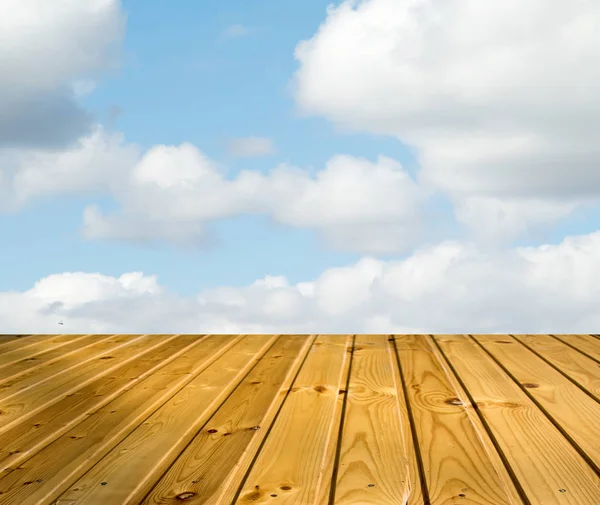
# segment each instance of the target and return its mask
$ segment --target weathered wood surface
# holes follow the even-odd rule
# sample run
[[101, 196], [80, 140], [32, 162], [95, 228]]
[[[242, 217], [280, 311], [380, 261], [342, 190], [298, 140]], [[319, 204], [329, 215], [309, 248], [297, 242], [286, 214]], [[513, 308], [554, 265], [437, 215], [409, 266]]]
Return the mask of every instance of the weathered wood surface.
[[249, 505], [254, 504], [327, 505], [600, 505], [600, 338], [594, 335], [0, 335], [0, 505], [182, 505]]

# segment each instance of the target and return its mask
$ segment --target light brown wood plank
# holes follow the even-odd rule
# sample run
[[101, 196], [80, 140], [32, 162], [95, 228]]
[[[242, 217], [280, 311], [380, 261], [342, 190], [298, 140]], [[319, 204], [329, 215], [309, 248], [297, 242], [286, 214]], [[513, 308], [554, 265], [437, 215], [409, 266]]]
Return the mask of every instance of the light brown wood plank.
[[0, 350], [6, 344], [18, 340], [22, 342], [24, 344], [26, 340], [26, 337], [30, 337], [32, 335], [24, 335], [26, 334], [20, 335], [15, 335], [3, 334], [5, 335], [0, 335]]
[[466, 504], [506, 505], [512, 503], [502, 481], [464, 407], [452, 382], [447, 376], [442, 365], [436, 357], [428, 336], [420, 335], [396, 336], [396, 342], [414, 420], [431, 505], [449, 504], [459, 499]]
[[468, 390], [531, 505], [597, 505], [600, 501], [600, 481], [597, 475], [572, 446], [511, 378], [468, 336], [457, 336], [437, 340]]
[[125, 505], [139, 504], [161, 475], [176, 458], [228, 396], [275, 342], [278, 336], [250, 335], [240, 342], [229, 352], [214, 363], [154, 413], [64, 493], [59, 500], [74, 501], [79, 505], [103, 505], [107, 503], [117, 503]]
[[82, 350], [75, 360], [74, 356], [67, 357], [67, 363], [63, 365], [62, 361], [47, 364], [35, 370], [33, 374], [23, 374], [16, 379], [0, 386], [0, 433], [7, 430], [68, 395], [75, 392], [100, 377], [105, 376], [125, 362], [131, 361], [138, 355], [148, 352], [156, 346], [164, 345], [175, 336], [155, 335], [134, 337], [120, 336], [94, 344]]
[[587, 355], [595, 361], [600, 362], [600, 340], [594, 336], [588, 335], [557, 335], [552, 335], [557, 339]]
[[210, 336], [165, 367], [140, 382], [134, 387], [88, 417], [34, 456], [0, 479], [0, 505], [38, 505], [59, 504], [61, 500], [53, 501], [78, 479], [162, 405], [187, 384], [196, 379], [206, 369], [239, 342], [242, 337]]
[[[430, 335], [427, 339], [438, 364], [443, 371], [446, 378], [452, 389], [457, 393], [457, 397], [464, 408], [466, 413], [473, 428], [478, 437], [479, 441], [497, 474], [498, 475], [500, 484], [509, 503], [516, 505], [522, 505], [523, 498], [504, 462], [479, 415], [473, 407], [468, 394], [440, 349], [437, 340], [443, 339], [449, 337], [452, 339], [452, 335], [442, 335], [438, 337]], [[462, 502], [465, 497], [460, 497]]]
[[339, 460], [334, 505], [348, 505], [370, 503], [393, 505], [406, 502], [409, 496], [408, 459], [403, 443], [402, 430], [391, 350], [385, 336], [357, 335], [355, 339]]
[[514, 339], [510, 338], [511, 342], [506, 344], [507, 336], [501, 336], [475, 336], [474, 338], [515, 378], [526, 392], [564, 431], [567, 436], [578, 446], [590, 465], [592, 465], [600, 476], [600, 438], [598, 431], [600, 424], [600, 404], [586, 394], [537, 356]]
[[537, 353], [548, 362], [557, 368], [598, 400], [600, 402], [600, 365], [586, 356], [566, 345], [562, 342], [548, 335], [514, 335], [514, 337], [524, 345], [528, 346], [531, 350]]
[[314, 338], [310, 336], [287, 335], [280, 338], [208, 422], [167, 472], [139, 504], [179, 504], [184, 496], [185, 503], [191, 505], [213, 505], [230, 503], [258, 448], [284, 399], [287, 392]]
[[[25, 346], [21, 346], [18, 348], [0, 355], [0, 376], [2, 376], [6, 368], [25, 360], [35, 361], [49, 352], [53, 351], [57, 351], [73, 344], [86, 338], [93, 337], [95, 335], [85, 334], [79, 334], [77, 335], [63, 335], [54, 339], [47, 339]], [[111, 335], [103, 335], [101, 336], [96, 336], [96, 338], [108, 337]]]
[[[42, 364], [25, 371], [14, 378], [4, 377], [0, 370], [0, 402], [4, 402], [18, 393], [23, 393], [29, 389], [38, 387], [45, 382], [56, 378], [62, 375], [67, 376], [71, 373], [76, 373], [79, 368], [98, 357], [111, 352], [138, 342], [142, 339], [153, 338], [149, 336], [132, 337], [127, 335], [113, 335], [99, 341], [70, 355], [65, 356], [60, 360]], [[110, 360], [104, 360], [103, 365]], [[114, 359], [111, 354], [110, 361]]]
[[[345, 359], [341, 372], [342, 381], [337, 397], [332, 418], [332, 433], [338, 433], [337, 439], [328, 444], [326, 449], [322, 467], [322, 471], [323, 479], [328, 480], [328, 485], [321, 485], [315, 501], [315, 505], [329, 505], [332, 495], [332, 485], [336, 476], [335, 474], [338, 461], [338, 449], [339, 435], [347, 397], [347, 387], [349, 379], [349, 373], [352, 359]], [[354, 336], [348, 344], [353, 347]]]
[[42, 449], [90, 415], [133, 387], [149, 375], [158, 370], [194, 346], [200, 344], [202, 337], [191, 335], [185, 335], [177, 338], [164, 345], [136, 357], [133, 361], [125, 363], [113, 372], [110, 377], [101, 377], [78, 391], [73, 395], [66, 397], [30, 418], [27, 422], [18, 424], [0, 435], [0, 473], [7, 468], [14, 468]]
[[[348, 336], [327, 335], [318, 337], [300, 371], [287, 399], [254, 463], [235, 503], [253, 503], [265, 501], [271, 494], [277, 494], [277, 503], [299, 505], [314, 504], [321, 492], [321, 486], [329, 488], [332, 476], [322, 474], [329, 444], [336, 444], [338, 432], [333, 422], [338, 393], [346, 382], [346, 378], [341, 375], [348, 357], [352, 338]], [[290, 489], [282, 490], [283, 486]]]
[[69, 334], [60, 334], [56, 335], [33, 335], [26, 337], [19, 338], [5, 342], [0, 342], [0, 363], [3, 363], [6, 355], [9, 355], [10, 360], [10, 353], [22, 350], [27, 350], [41, 343], [45, 343], [50, 345], [54, 345], [68, 342], [73, 336]]
[[390, 335], [388, 339], [390, 350], [395, 356], [395, 360], [394, 375], [398, 393], [400, 417], [404, 449], [406, 453], [408, 462], [408, 474], [409, 493], [406, 505], [425, 505], [425, 499], [422, 492], [422, 485], [417, 453], [413, 438], [415, 434], [412, 427], [410, 407], [408, 403], [403, 377], [400, 372], [401, 366], [396, 348], [394, 335]]
[[85, 335], [75, 338], [69, 342], [65, 342], [58, 345], [51, 346], [36, 353], [16, 359], [11, 362], [0, 363], [0, 385], [14, 379], [26, 372], [34, 373], [35, 370], [44, 365], [56, 362], [61, 359], [64, 361], [69, 358], [73, 357], [77, 358], [77, 355], [70, 354], [79, 351], [93, 344], [113, 338], [113, 335]]

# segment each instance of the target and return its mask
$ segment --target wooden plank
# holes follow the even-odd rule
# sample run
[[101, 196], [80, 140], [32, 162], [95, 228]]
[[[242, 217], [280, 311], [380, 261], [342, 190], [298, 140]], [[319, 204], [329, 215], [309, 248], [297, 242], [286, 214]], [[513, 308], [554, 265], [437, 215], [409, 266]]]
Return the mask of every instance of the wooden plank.
[[[332, 433], [337, 433], [337, 440], [327, 445], [323, 461], [322, 470], [323, 479], [328, 480], [328, 485], [321, 485], [316, 496], [315, 505], [330, 505], [332, 497], [334, 479], [337, 479], [336, 470], [338, 463], [338, 444], [340, 437], [339, 433], [342, 426], [342, 420], [345, 412], [348, 390], [349, 375], [352, 359], [352, 352], [350, 358], [345, 360], [341, 369], [342, 385], [338, 392], [337, 398], [335, 402], [334, 411], [332, 417]], [[353, 349], [354, 345], [354, 336], [349, 344]], [[343, 345], [341, 341], [339, 345]]]
[[113, 338], [113, 335], [84, 335], [67, 342], [52, 346], [48, 346], [36, 353], [14, 359], [12, 362], [6, 361], [0, 362], [0, 385], [28, 371], [32, 372], [41, 366], [61, 360], [65, 361], [73, 359], [77, 359], [77, 354], [72, 354], [96, 343]]
[[588, 335], [552, 335], [557, 339], [574, 348], [600, 364], [600, 340], [594, 336]]
[[323, 335], [317, 338], [286, 400], [254, 462], [234, 503], [246, 504], [264, 501], [271, 495], [276, 494], [278, 503], [300, 505], [315, 503], [322, 491], [321, 487], [330, 487], [332, 475], [324, 475], [322, 470], [328, 454], [329, 444], [336, 444], [338, 432], [334, 426], [334, 415], [339, 390], [346, 384], [346, 377], [341, 376], [350, 353], [351, 336]]
[[138, 354], [148, 352], [155, 347], [166, 344], [174, 336], [156, 335], [147, 335], [133, 338], [126, 336], [121, 336], [90, 346], [82, 351], [77, 360], [69, 360], [73, 365], [65, 367], [61, 362], [51, 363], [37, 369], [33, 375], [25, 374], [10, 382], [2, 385], [0, 391], [0, 433], [9, 429], [17, 423], [21, 422], [68, 395], [74, 393], [91, 382], [110, 373], [124, 363], [133, 360]]
[[496, 359], [500, 366], [518, 382], [525, 393], [555, 422], [592, 467], [600, 474], [600, 441], [597, 430], [600, 426], [600, 404], [588, 396], [562, 375], [514, 339], [510, 339], [512, 343], [506, 344], [507, 336], [474, 336], [475, 340]]
[[430, 503], [434, 505], [450, 503], [463, 498], [472, 502], [493, 505], [506, 505], [511, 503], [510, 494], [506, 488], [506, 479], [502, 479], [492, 461], [463, 404], [453, 383], [446, 374], [443, 366], [437, 358], [428, 336], [422, 335], [396, 335], [396, 342], [413, 417]]
[[251, 335], [235, 346], [232, 350], [213, 364], [198, 377], [183, 388], [139, 426], [89, 471], [70, 487], [58, 500], [74, 501], [79, 505], [102, 505], [107, 503], [138, 504], [150, 490], [154, 484], [224, 401], [273, 344], [278, 336]]
[[25, 337], [29, 337], [32, 335], [15, 335], [3, 334], [5, 335], [0, 335], [0, 349], [1, 349], [3, 345], [16, 340], [19, 340], [24, 343], [25, 341]]
[[572, 348], [564, 344], [563, 342], [548, 335], [513, 335], [516, 339], [563, 373], [594, 397], [600, 402], [600, 368], [599, 364]]
[[66, 397], [35, 415], [26, 422], [18, 424], [0, 435], [0, 473], [7, 468], [14, 468], [45, 447], [90, 415], [133, 387], [147, 376], [169, 363], [192, 347], [199, 344], [203, 337], [195, 335], [185, 335], [177, 338], [144, 354], [138, 355], [133, 361], [125, 363], [113, 372], [110, 377], [101, 377], [78, 391], [76, 394]]
[[[516, 505], [522, 505], [523, 499], [518, 488], [514, 484], [513, 479], [507, 468], [492, 439], [489, 435], [484, 424], [474, 408], [468, 394], [440, 349], [436, 341], [446, 338], [452, 339], [453, 335], [440, 335], [437, 339], [431, 334], [427, 340], [438, 363], [452, 389], [457, 392], [457, 397], [464, 408], [473, 429], [477, 435], [478, 439], [494, 469], [499, 478], [500, 484], [509, 503]], [[459, 497], [462, 501], [468, 497]]]
[[[25, 360], [30, 360], [34, 361], [49, 352], [59, 350], [78, 342], [85, 338], [94, 337], [94, 335], [78, 334], [80, 335], [62, 335], [54, 339], [47, 339], [25, 346], [21, 346], [11, 351], [5, 352], [0, 355], [0, 374], [4, 376], [4, 370], [12, 365]], [[99, 338], [108, 337], [111, 335], [104, 335]]]
[[[72, 355], [57, 361], [45, 363], [38, 367], [31, 368], [13, 378], [5, 377], [0, 369], [0, 402], [4, 402], [18, 393], [22, 393], [32, 388], [37, 388], [44, 382], [53, 379], [58, 376], [76, 372], [81, 366], [102, 355], [137, 342], [141, 339], [150, 338], [149, 336], [132, 337], [127, 335], [112, 335], [76, 352]], [[107, 359], [101, 364], [106, 364]]]
[[466, 336], [456, 336], [452, 338], [437, 339], [439, 344], [468, 391], [511, 471], [519, 483], [519, 487], [531, 505], [597, 505], [600, 501], [600, 479], [575, 449], [521, 389], [492, 359], [475, 341]]
[[31, 348], [31, 347], [44, 342], [48, 343], [51, 345], [68, 342], [73, 336], [69, 334], [62, 334], [58, 335], [32, 335], [25, 338], [19, 338], [5, 342], [0, 343], [0, 363], [3, 362], [4, 356], [12, 352]]
[[210, 336], [170, 364], [138, 383], [131, 389], [97, 411], [25, 462], [0, 479], [0, 505], [38, 505], [59, 504], [60, 500], [53, 502], [98, 461], [184, 386], [194, 380], [206, 369], [239, 342], [242, 337]]
[[408, 459], [404, 448], [397, 391], [394, 374], [393, 357], [386, 336], [357, 335], [355, 339], [339, 460], [334, 505], [373, 503], [384, 505], [394, 505], [407, 502], [409, 494]]
[[132, 496], [128, 503], [153, 504], [179, 503], [183, 496], [188, 505], [214, 505], [231, 502], [257, 450], [285, 397], [282, 391], [287, 392], [314, 338], [310, 336], [287, 335], [280, 338], [219, 409], [142, 501], [134, 501]]
[[421, 477], [420, 473], [418, 457], [414, 440], [416, 434], [413, 430], [411, 419], [412, 419], [412, 412], [408, 403], [406, 385], [400, 372], [401, 366], [398, 353], [395, 344], [395, 335], [390, 335], [388, 339], [390, 350], [394, 355], [396, 360], [394, 370], [394, 375], [398, 393], [400, 417], [400, 422], [403, 439], [404, 450], [407, 456], [408, 464], [408, 484], [409, 494], [405, 505], [426, 505], [425, 498], [422, 491]]

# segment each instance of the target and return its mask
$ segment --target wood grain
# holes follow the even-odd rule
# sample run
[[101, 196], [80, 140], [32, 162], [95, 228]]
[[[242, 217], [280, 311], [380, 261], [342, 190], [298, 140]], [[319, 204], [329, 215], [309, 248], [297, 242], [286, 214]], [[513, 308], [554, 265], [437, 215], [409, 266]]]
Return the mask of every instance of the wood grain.
[[0, 384], [4, 383], [17, 377], [27, 372], [33, 373], [39, 368], [43, 366], [61, 360], [66, 363], [70, 358], [77, 359], [77, 354], [72, 355], [91, 345], [114, 338], [112, 335], [83, 335], [58, 345], [49, 346], [45, 349], [41, 349], [37, 352], [31, 353], [25, 353], [21, 356], [14, 356], [13, 361], [0, 359]]
[[189, 505], [211, 505], [231, 503], [244, 475], [249, 468], [256, 451], [268, 432], [268, 428], [285, 398], [284, 394], [290, 386], [314, 338], [307, 336], [286, 335], [280, 338], [219, 409], [140, 504], [180, 504], [182, 496], [189, 497], [184, 501]]
[[394, 373], [395, 363], [386, 336], [357, 335], [355, 339], [340, 454], [334, 504], [339, 505], [351, 505], [367, 503], [375, 503], [383, 505], [394, 505], [406, 502], [410, 493], [408, 457], [403, 442], [401, 418], [398, 402], [398, 391]]
[[26, 373], [11, 381], [5, 383], [0, 386], [0, 433], [65, 397], [98, 378], [106, 375], [122, 364], [134, 359], [136, 355], [148, 352], [154, 348], [168, 343], [175, 336], [151, 335], [132, 338], [123, 336], [94, 344], [81, 351], [77, 359], [68, 358], [67, 364], [61, 361], [47, 364], [35, 370], [32, 374]]
[[597, 505], [600, 501], [600, 479], [573, 447], [521, 389], [474, 340], [466, 336], [457, 337], [450, 339], [439, 339], [439, 345], [452, 364], [471, 395], [523, 492], [531, 505]]
[[432, 505], [449, 504], [460, 499], [462, 503], [472, 505], [476, 504], [503, 505], [511, 503], [500, 477], [488, 456], [457, 392], [434, 354], [426, 336], [416, 335], [396, 336], [396, 343], [411, 406], [430, 501]]
[[593, 396], [600, 402], [600, 365], [591, 359], [565, 344], [559, 340], [547, 335], [513, 335], [513, 337], [523, 344], [527, 346], [556, 368], [560, 372], [567, 376]]
[[263, 503], [275, 494], [279, 504], [312, 505], [321, 493], [321, 487], [330, 487], [332, 475], [324, 475], [322, 471], [328, 451], [329, 444], [336, 444], [338, 431], [332, 422], [339, 390], [346, 384], [346, 377], [341, 376], [350, 353], [351, 336], [328, 335], [317, 337], [287, 399], [255, 461], [235, 503]]
[[60, 497], [59, 501], [74, 501], [79, 505], [101, 505], [109, 503], [128, 505], [138, 504], [177, 456], [191, 441], [216, 409], [273, 344], [278, 336], [249, 335], [208, 367], [196, 378], [180, 390], [128, 436], [111, 450], [106, 456], [76, 482]]
[[173, 505], [177, 504], [230, 505], [379, 505], [600, 505], [600, 338], [593, 335], [55, 335], [0, 336], [0, 505]]
[[422, 477], [419, 465], [419, 460], [420, 454], [417, 454], [416, 446], [414, 442], [416, 433], [413, 429], [412, 422], [412, 411], [408, 402], [407, 396], [406, 385], [400, 372], [401, 366], [398, 353], [396, 347], [394, 334], [388, 337], [388, 345], [396, 360], [396, 365], [394, 368], [394, 373], [395, 381], [398, 393], [400, 418], [402, 432], [404, 451], [406, 453], [408, 465], [408, 486], [409, 494], [405, 505], [426, 505], [425, 498], [423, 494], [421, 481]]
[[86, 418], [151, 374], [165, 366], [192, 347], [201, 343], [202, 337], [187, 335], [175, 339], [170, 345], [158, 347], [135, 357], [131, 362], [126, 362], [112, 373], [110, 377], [101, 377], [79, 390], [74, 394], [64, 398], [35, 415], [26, 422], [18, 424], [0, 435], [0, 472], [4, 472], [7, 468], [16, 467]]
[[[334, 489], [333, 482], [337, 479], [336, 470], [338, 463], [338, 457], [339, 433], [342, 426], [342, 418], [345, 413], [348, 390], [349, 373], [352, 360], [352, 352], [350, 359], [346, 359], [343, 364], [341, 369], [342, 385], [338, 392], [332, 416], [332, 428], [333, 432], [338, 434], [337, 443], [329, 443], [326, 448], [323, 460], [322, 471], [323, 479], [330, 481], [325, 485], [321, 485], [317, 493], [316, 498], [315, 505], [329, 505], [334, 497]], [[348, 345], [353, 348], [354, 346], [355, 335]]]
[[70, 342], [74, 337], [78, 337], [77, 335], [61, 334], [59, 335], [32, 335], [25, 337], [10, 339], [7, 341], [0, 341], [0, 363], [14, 359], [15, 354], [11, 353], [28, 352], [35, 353], [39, 347], [35, 347], [39, 344], [43, 344], [51, 346]]
[[598, 429], [600, 425], [600, 404], [591, 398], [540, 358], [519, 343], [516, 339], [512, 339], [512, 344], [505, 344], [506, 336], [476, 336], [475, 338], [520, 385], [523, 390], [535, 401], [537, 406], [553, 420], [584, 456], [600, 476], [600, 445], [598, 441]]
[[210, 336], [182, 356], [140, 382], [131, 389], [95, 412], [28, 460], [0, 479], [0, 505], [47, 505], [67, 490], [70, 485], [83, 475], [135, 429], [150, 415], [187, 384], [198, 377], [203, 371], [240, 341], [243, 337]]
[[558, 335], [552, 335], [557, 339], [586, 355], [600, 364], [600, 339], [590, 335]]

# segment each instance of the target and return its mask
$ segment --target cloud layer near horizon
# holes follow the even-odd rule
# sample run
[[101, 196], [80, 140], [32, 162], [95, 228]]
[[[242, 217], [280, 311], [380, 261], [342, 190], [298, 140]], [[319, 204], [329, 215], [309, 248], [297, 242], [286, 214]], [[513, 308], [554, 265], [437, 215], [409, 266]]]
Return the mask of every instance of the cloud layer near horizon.
[[597, 301], [600, 294], [600, 231], [589, 235], [567, 238], [559, 245], [521, 248], [493, 254], [482, 253], [473, 245], [449, 242], [418, 250], [402, 261], [382, 261], [367, 257], [348, 267], [327, 269], [317, 278], [291, 286], [284, 276], [269, 276], [244, 287], [225, 287], [199, 291], [195, 297], [181, 297], [160, 285], [156, 277], [138, 272], [127, 273], [117, 278], [103, 275], [77, 272], [53, 275], [42, 279], [26, 292], [0, 293], [0, 314], [5, 332], [134, 333], [146, 332], [161, 333], [322, 333], [326, 332], [369, 333], [520, 333], [589, 333], [600, 325]]

